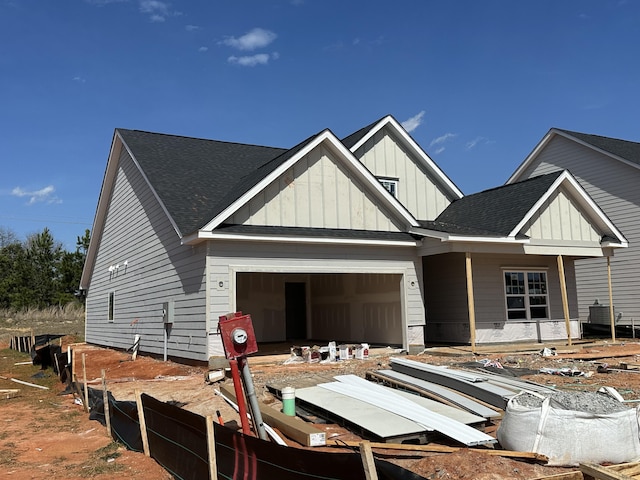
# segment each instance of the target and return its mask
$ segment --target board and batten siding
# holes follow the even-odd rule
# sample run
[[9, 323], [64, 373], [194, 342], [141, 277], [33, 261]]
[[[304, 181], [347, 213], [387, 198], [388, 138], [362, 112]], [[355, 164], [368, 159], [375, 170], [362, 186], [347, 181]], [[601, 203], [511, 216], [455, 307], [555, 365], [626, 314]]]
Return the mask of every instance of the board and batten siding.
[[[506, 255], [484, 254], [472, 254], [472, 267], [476, 332], [476, 343], [494, 343], [520, 341], [535, 341], [544, 340], [565, 339], [566, 335], [565, 323], [556, 256]], [[425, 287], [427, 304], [427, 319], [426, 342], [446, 341], [468, 343], [470, 339], [467, 299], [465, 253], [449, 253], [424, 258]], [[518, 271], [542, 271], [547, 273], [549, 319], [538, 321], [506, 320], [506, 308], [504, 274], [505, 270]], [[576, 290], [572, 288], [574, 275], [573, 259], [564, 257], [564, 264], [572, 335], [575, 339], [579, 334], [577, 300]]]
[[537, 240], [549, 240], [579, 242], [586, 242], [599, 246], [601, 236], [589, 221], [561, 187], [541, 207], [539, 213], [526, 224], [522, 230], [528, 237]]
[[[383, 282], [388, 290], [383, 297], [387, 303], [394, 304], [396, 294], [390, 291], [389, 283], [397, 279], [398, 286], [396, 291], [400, 301], [400, 313], [399, 332], [391, 338], [399, 340], [406, 348], [407, 328], [423, 328], [425, 322], [422, 284], [421, 262], [413, 247], [392, 247], [332, 245], [306, 245], [287, 243], [229, 242], [216, 240], [210, 242], [207, 268], [210, 284], [216, 286], [210, 290], [209, 306], [212, 323], [210, 330], [210, 354], [220, 354], [219, 339], [216, 334], [217, 320], [220, 316], [236, 310], [242, 300], [235, 298], [237, 273], [282, 274], [281, 278], [267, 275], [250, 277], [253, 281], [276, 282], [272, 285], [261, 285], [261, 289], [282, 293], [280, 286], [286, 281], [299, 281], [313, 275], [347, 274], [355, 292], [366, 288], [367, 282]], [[281, 341], [286, 338], [273, 338], [278, 332], [283, 333], [281, 305], [277, 303], [266, 304], [265, 321], [270, 322], [277, 328], [277, 332], [260, 332], [261, 337]], [[339, 322], [339, 304], [348, 304], [352, 299], [345, 288], [342, 295], [333, 300], [331, 318], [325, 318], [324, 322]], [[357, 296], [364, 312], [375, 299], [370, 294], [380, 288], [369, 283], [369, 293], [360, 291]], [[374, 314], [359, 327], [363, 334], [367, 328], [374, 328], [377, 321]], [[319, 310], [329, 315], [326, 305], [330, 303], [325, 296], [324, 306], [319, 305]], [[311, 282], [309, 286], [317, 291], [318, 286]], [[372, 279], [369, 275], [385, 277]], [[241, 281], [248, 281], [243, 274]], [[394, 316], [398, 311], [388, 313]], [[391, 309], [399, 307], [386, 306]]]
[[[207, 344], [205, 279], [206, 249], [205, 245], [193, 247], [181, 245], [179, 237], [128, 153], [123, 149], [119, 159], [119, 165], [106, 216], [100, 244], [86, 299], [86, 342], [109, 347], [127, 349], [133, 345], [135, 334], [141, 335], [139, 351], [163, 355], [165, 347], [163, 316], [163, 302], [173, 301], [175, 314], [166, 345], [168, 356], [206, 361]], [[108, 321], [109, 295], [112, 291], [114, 295], [114, 321]]]
[[[622, 314], [618, 323], [638, 323], [640, 319], [640, 187], [640, 169], [629, 165], [556, 134], [548, 143], [519, 178], [523, 179], [564, 169], [569, 170], [585, 190], [626, 238], [630, 244], [628, 248], [616, 249], [611, 261], [613, 301], [617, 315]], [[578, 284], [579, 313], [581, 321], [587, 321], [589, 317], [589, 307], [597, 298], [600, 304], [609, 304], [608, 284], [606, 259], [600, 258], [576, 260], [576, 276]]]
[[353, 153], [376, 177], [398, 178], [398, 182], [396, 195], [399, 200], [415, 218], [426, 220], [434, 220], [451, 202], [430, 176], [421, 162], [407, 151], [389, 129], [385, 127], [375, 134]]
[[352, 176], [345, 167], [338, 162], [330, 151], [320, 145], [305, 156], [241, 208], [231, 217], [228, 223], [250, 225], [259, 225], [385, 231], [392, 231], [396, 232], [400, 230], [390, 219], [390, 215], [381, 210], [362, 183]]

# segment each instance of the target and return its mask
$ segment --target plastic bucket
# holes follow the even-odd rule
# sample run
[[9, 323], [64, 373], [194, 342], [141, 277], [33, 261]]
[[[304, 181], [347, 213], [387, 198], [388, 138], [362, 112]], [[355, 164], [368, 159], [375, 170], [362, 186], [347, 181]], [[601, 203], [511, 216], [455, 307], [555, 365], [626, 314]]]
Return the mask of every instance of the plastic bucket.
[[292, 387], [284, 387], [281, 392], [282, 392], [282, 411], [285, 415], [292, 416], [296, 416], [295, 409], [295, 389]]

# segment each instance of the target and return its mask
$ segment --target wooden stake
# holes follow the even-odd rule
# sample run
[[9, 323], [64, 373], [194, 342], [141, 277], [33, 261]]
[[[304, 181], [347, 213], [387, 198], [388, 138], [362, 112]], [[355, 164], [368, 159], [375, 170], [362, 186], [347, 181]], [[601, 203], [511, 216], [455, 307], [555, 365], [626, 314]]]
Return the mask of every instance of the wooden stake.
[[147, 432], [146, 424], [140, 391], [136, 389], [135, 392], [137, 408], [140, 427], [141, 436], [143, 445], [144, 454], [148, 457], [150, 457], [150, 453]]
[[558, 255], [557, 258], [558, 272], [560, 280], [561, 293], [562, 297], [563, 310], [565, 321], [565, 325], [568, 342], [568, 345], [572, 346], [572, 340], [571, 336], [570, 323], [567, 291], [563, 259], [561, 255]]
[[466, 273], [467, 293], [468, 307], [469, 313], [470, 335], [472, 353], [476, 353], [476, 332], [474, 298], [472, 272], [471, 255], [470, 251], [465, 253], [466, 263]]
[[611, 269], [610, 258], [611, 257], [607, 256], [607, 266], [608, 282], [609, 304], [610, 315], [611, 333], [612, 342], [616, 343], [615, 328], [614, 307], [613, 303], [612, 286]]
[[218, 477], [217, 472], [215, 445], [214, 420], [212, 415], [207, 415], [206, 419], [207, 439], [208, 454], [209, 466], [209, 476], [210, 480], [217, 480]]
[[112, 437], [111, 423], [110, 416], [110, 408], [108, 398], [108, 394], [106, 382], [106, 374], [104, 368], [101, 371], [102, 380], [103, 396], [103, 404], [106, 426], [109, 437]]
[[377, 471], [376, 472], [375, 461], [372, 452], [370, 442], [365, 440], [360, 443], [359, 445], [365, 473], [366, 480], [378, 480]]
[[88, 389], [86, 371], [86, 364], [85, 353], [83, 353], [82, 356], [83, 377], [84, 387], [84, 395], [85, 411], [89, 413], [89, 408]]

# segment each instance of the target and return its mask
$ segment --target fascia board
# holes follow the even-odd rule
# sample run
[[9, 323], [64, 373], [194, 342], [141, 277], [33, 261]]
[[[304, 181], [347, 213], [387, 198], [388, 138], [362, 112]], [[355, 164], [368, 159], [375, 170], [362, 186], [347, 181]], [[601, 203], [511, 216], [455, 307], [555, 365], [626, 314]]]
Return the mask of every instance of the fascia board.
[[561, 136], [565, 138], [590, 149], [615, 160], [616, 160], [636, 169], [640, 169], [640, 165], [636, 163], [631, 162], [624, 158], [602, 149], [560, 130], [552, 128], [538, 144], [505, 183], [507, 184], [514, 183], [520, 180], [520, 176], [525, 169], [533, 162], [540, 152], [550, 141], [555, 136]]
[[404, 144], [417, 154], [421, 161], [427, 166], [429, 170], [433, 171], [447, 187], [453, 195], [459, 199], [465, 196], [457, 187], [405, 130], [393, 117], [389, 115], [384, 118], [379, 122], [358, 142], [350, 149], [353, 153], [385, 126], [390, 125], [400, 137]]
[[232, 215], [301, 159], [325, 141], [328, 146], [343, 157], [350, 169], [358, 174], [359, 178], [369, 184], [377, 194], [377, 198], [383, 201], [386, 205], [399, 214], [409, 225], [414, 226], [418, 225], [417, 220], [388, 192], [384, 188], [371, 172], [359, 161], [355, 157], [329, 130], [325, 130], [292, 157], [277, 168], [219, 214], [204, 226], [200, 231], [212, 231]]
[[119, 166], [119, 160], [123, 147], [127, 151], [136, 167], [139, 171], [179, 236], [182, 236], [172, 217], [169, 214], [164, 204], [160, 199], [143, 171], [117, 129], [114, 133], [100, 194], [97, 208], [92, 227], [89, 247], [87, 251], [86, 259], [80, 281], [80, 288], [85, 290], [88, 289], [95, 262], [98, 246], [101, 241], [105, 218], [110, 204], [110, 196], [114, 186]]
[[425, 229], [412, 229], [409, 233], [420, 235], [427, 237], [439, 239], [443, 242], [479, 243], [506, 244], [524, 244], [529, 243], [529, 239], [517, 239], [514, 237], [500, 237], [478, 236], [470, 236], [450, 234], [449, 233]]
[[583, 140], [577, 138], [565, 132], [553, 129], [554, 133], [590, 149], [608, 157], [623, 163], [635, 169], [640, 169], [640, 165], [636, 163], [630, 161], [624, 158], [602, 149], [594, 145]]
[[90, 241], [80, 280], [79, 288], [82, 290], [88, 290], [94, 267], [97, 254], [98, 246], [101, 241], [105, 218], [110, 202], [110, 196], [114, 185], [118, 167], [120, 154], [122, 147], [122, 139], [116, 130], [113, 136], [99, 196], [90, 236]]
[[554, 129], [551, 129], [536, 146], [532, 151], [518, 167], [505, 183], [508, 184], [515, 183], [520, 180], [520, 176], [525, 169], [534, 161], [541, 151], [558, 132]]
[[619, 239], [621, 244], [627, 243], [627, 240], [586, 192], [573, 176], [569, 172], [565, 170], [556, 180], [510, 233], [510, 236], [515, 236], [534, 215], [538, 212], [541, 207], [563, 183], [572, 194], [574, 198], [588, 213], [590, 218], [594, 218], [602, 229], [607, 229]]
[[412, 241], [388, 240], [360, 239], [345, 239], [297, 236], [277, 235], [241, 234], [235, 234], [219, 233], [215, 231], [201, 231], [196, 234], [187, 236], [182, 239], [182, 244], [195, 244], [205, 240], [221, 240], [244, 241], [274, 242], [279, 243], [314, 244], [351, 245], [385, 246], [392, 247], [416, 247], [422, 243], [418, 240]]

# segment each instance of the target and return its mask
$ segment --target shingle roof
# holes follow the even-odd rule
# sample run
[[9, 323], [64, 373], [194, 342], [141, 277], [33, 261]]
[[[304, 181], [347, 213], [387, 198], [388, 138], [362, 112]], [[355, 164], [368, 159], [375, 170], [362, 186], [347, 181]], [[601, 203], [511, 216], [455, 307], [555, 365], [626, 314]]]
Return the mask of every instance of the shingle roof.
[[519, 182], [502, 186], [467, 196], [453, 202], [433, 221], [420, 221], [421, 227], [439, 231], [462, 235], [501, 236], [508, 236], [512, 231], [563, 172], [560, 171], [536, 177]]
[[349, 149], [350, 149], [359, 141], [377, 124], [384, 118], [387, 117], [383, 117], [364, 127], [344, 138], [340, 141]]
[[269, 162], [286, 153], [287, 149], [242, 144], [123, 129], [117, 129], [127, 147], [133, 155], [183, 235], [195, 231], [204, 225], [227, 206], [226, 199], [230, 196], [236, 196], [242, 188], [246, 188], [247, 177], [261, 167], [268, 169]]
[[590, 134], [587, 134], [560, 129], [555, 129], [600, 149], [625, 159], [630, 162], [640, 165], [640, 143]]
[[224, 224], [216, 228], [216, 232], [255, 235], [261, 235], [272, 236], [276, 235], [289, 236], [299, 236], [321, 238], [339, 238], [357, 240], [400, 241], [405, 241], [413, 242], [423, 237], [403, 232], [394, 232], [342, 229], [334, 229], [302, 227], [263, 226], [251, 225], [238, 225]]

